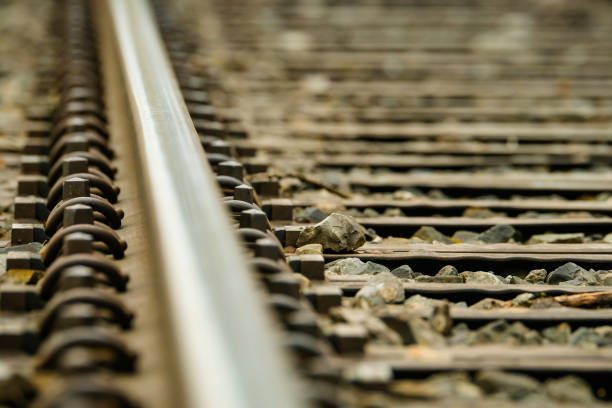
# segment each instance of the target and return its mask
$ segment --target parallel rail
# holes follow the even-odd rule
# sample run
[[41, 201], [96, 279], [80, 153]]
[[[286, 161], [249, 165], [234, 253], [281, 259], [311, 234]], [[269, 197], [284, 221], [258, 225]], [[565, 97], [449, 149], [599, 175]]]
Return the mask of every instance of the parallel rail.
[[139, 170], [144, 187], [148, 219], [156, 257], [156, 268], [164, 289], [168, 315], [184, 399], [181, 406], [192, 407], [299, 407], [301, 403], [296, 388], [295, 380], [290, 373], [254, 282], [253, 273], [247, 268], [235, 235], [232, 231], [216, 185], [183, 100], [147, 1], [110, 0], [105, 3], [106, 13], [100, 13], [100, 26], [112, 29], [123, 76], [123, 85], [129, 101], [130, 115], [133, 123]]

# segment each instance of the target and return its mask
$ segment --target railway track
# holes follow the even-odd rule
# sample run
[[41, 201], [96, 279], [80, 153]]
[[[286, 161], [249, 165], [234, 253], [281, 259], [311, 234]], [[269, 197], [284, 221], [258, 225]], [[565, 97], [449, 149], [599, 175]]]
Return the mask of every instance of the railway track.
[[612, 350], [612, 243], [609, 61], [609, 3], [595, 0], [578, 4], [566, 1], [277, 1], [56, 0], [50, 8], [45, 37], [35, 47], [47, 50], [37, 59], [36, 79], [17, 125], [0, 119], [0, 148], [7, 176], [15, 178], [13, 203], [4, 216], [8, 227], [0, 256], [6, 266], [0, 282], [0, 407], [114, 407], [489, 406], [605, 406], [611, 398]]

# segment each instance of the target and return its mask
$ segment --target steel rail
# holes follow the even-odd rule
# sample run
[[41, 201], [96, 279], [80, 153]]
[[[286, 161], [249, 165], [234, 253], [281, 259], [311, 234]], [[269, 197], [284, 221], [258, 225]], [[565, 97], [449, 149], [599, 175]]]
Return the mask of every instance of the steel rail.
[[132, 121], [135, 129], [135, 144], [153, 239], [154, 251], [166, 298], [181, 392], [182, 406], [197, 408], [208, 407], [300, 407], [306, 405], [296, 392], [298, 387], [275, 337], [252, 273], [246, 266], [211, 170], [208, 165], [186, 108], [155, 22], [151, 8], [146, 0], [107, 0], [104, 6], [108, 20], [102, 26], [112, 31]]

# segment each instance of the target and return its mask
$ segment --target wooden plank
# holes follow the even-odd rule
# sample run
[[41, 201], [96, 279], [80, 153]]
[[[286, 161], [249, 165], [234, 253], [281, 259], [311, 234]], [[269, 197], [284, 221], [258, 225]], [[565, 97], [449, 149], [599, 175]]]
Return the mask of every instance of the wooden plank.
[[539, 244], [525, 245], [512, 243], [490, 244], [476, 244], [460, 243], [447, 245], [441, 244], [417, 243], [413, 243], [398, 245], [394, 244], [390, 245], [367, 243], [358, 249], [356, 253], [390, 253], [421, 252], [444, 253], [475, 253], [479, 254], [490, 253], [533, 254], [612, 254], [612, 244], [602, 243], [570, 244]]
[[[551, 212], [562, 212], [585, 211], [603, 214], [612, 214], [612, 206], [606, 202], [577, 200], [573, 201], [553, 200], [483, 200], [457, 199], [437, 200], [417, 196], [413, 199], [409, 200], [375, 199], [341, 200], [333, 203], [349, 208], [357, 208], [361, 209], [370, 208], [380, 209], [393, 208], [400, 208], [407, 214], [418, 216], [420, 212], [424, 212], [428, 215], [447, 212], [462, 212], [468, 208], [485, 208], [495, 211], [501, 211], [515, 214], [528, 211]], [[319, 200], [300, 199], [292, 199], [292, 204], [296, 207], [318, 206], [323, 201]]]

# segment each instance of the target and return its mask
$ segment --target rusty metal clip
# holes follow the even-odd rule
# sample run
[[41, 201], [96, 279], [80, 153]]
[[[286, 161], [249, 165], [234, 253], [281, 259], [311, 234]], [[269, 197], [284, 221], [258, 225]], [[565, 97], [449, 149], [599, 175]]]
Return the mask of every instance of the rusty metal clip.
[[120, 209], [116, 209], [105, 199], [95, 196], [91, 196], [87, 197], [76, 197], [66, 200], [60, 201], [51, 211], [48, 216], [45, 226], [45, 232], [48, 236], [52, 236], [62, 225], [63, 221], [63, 214], [65, 209], [70, 206], [78, 204], [90, 206], [95, 211], [103, 215], [104, 218], [102, 222], [115, 229], [120, 228], [122, 219], [124, 216], [124, 212]]
[[136, 354], [127, 348], [123, 341], [118, 338], [112, 330], [100, 327], [77, 327], [53, 333], [40, 347], [37, 356], [38, 361], [36, 365], [38, 369], [61, 369], [61, 360], [63, 356], [73, 348], [101, 349], [113, 352], [113, 359], [109, 361], [105, 359], [104, 363], [108, 364], [108, 368], [120, 372], [132, 372], [134, 371], [137, 358]]
[[54, 292], [57, 284], [64, 270], [72, 266], [80, 265], [90, 267], [96, 271], [106, 276], [109, 284], [119, 291], [125, 291], [127, 282], [129, 281], [129, 277], [121, 273], [114, 262], [106, 257], [96, 253], [87, 254], [85, 253], [79, 253], [65, 256], [56, 259], [47, 269], [44, 277], [40, 282], [39, 291], [41, 299], [49, 299]]
[[72, 233], [79, 232], [91, 235], [95, 241], [102, 241], [109, 249], [116, 259], [122, 259], [127, 248], [127, 243], [123, 240], [110, 228], [104, 224], [77, 224], [66, 227], [63, 227], [56, 232], [42, 249], [41, 252], [45, 265], [49, 265], [58, 255], [62, 246], [64, 237]]
[[112, 314], [112, 321], [124, 329], [131, 328], [133, 318], [133, 314], [125, 306], [119, 298], [110, 293], [90, 288], [74, 288], [55, 295], [45, 307], [39, 323], [39, 334], [40, 338], [44, 338], [48, 336], [52, 329], [61, 311], [65, 306], [78, 303], [82, 303], [94, 305], [98, 308], [103, 308], [109, 310]]
[[70, 178], [80, 178], [88, 181], [90, 186], [99, 189], [107, 200], [112, 203], [116, 203], [120, 188], [113, 185], [111, 180], [98, 175], [87, 173], [77, 173], [68, 176], [62, 177], [56, 181], [49, 191], [47, 201], [47, 207], [50, 209], [54, 207], [62, 198], [63, 184], [64, 181]]

